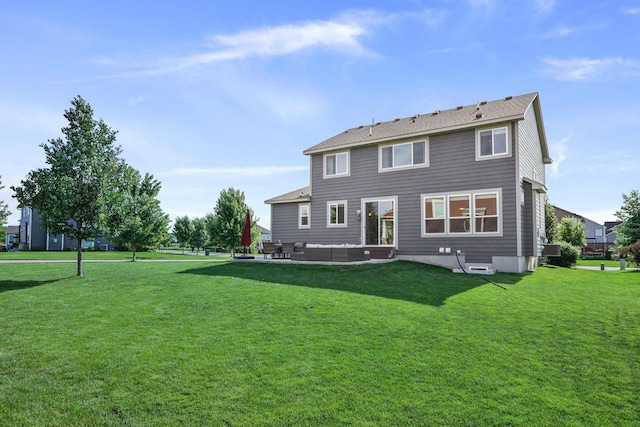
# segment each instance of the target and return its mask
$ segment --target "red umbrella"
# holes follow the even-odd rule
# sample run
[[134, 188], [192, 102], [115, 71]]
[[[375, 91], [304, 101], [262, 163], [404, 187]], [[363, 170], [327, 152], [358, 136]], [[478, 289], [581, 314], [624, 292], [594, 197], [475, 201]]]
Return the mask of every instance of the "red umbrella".
[[241, 245], [246, 246], [244, 247], [251, 246], [252, 237], [251, 239], [251, 220], [249, 211], [247, 211], [245, 219], [245, 222], [242, 236], [241, 241]]

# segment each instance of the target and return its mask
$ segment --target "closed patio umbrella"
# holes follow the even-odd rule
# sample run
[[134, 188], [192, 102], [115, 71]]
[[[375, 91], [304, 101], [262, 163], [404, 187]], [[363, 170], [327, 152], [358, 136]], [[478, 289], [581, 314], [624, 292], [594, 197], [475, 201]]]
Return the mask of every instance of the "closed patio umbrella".
[[247, 256], [247, 247], [251, 245], [252, 238], [251, 237], [251, 220], [250, 213], [248, 210], [245, 217], [245, 220], [242, 237], [241, 238], [241, 244], [244, 248], [244, 255], [240, 257], [235, 258], [248, 259], [253, 259], [253, 256]]

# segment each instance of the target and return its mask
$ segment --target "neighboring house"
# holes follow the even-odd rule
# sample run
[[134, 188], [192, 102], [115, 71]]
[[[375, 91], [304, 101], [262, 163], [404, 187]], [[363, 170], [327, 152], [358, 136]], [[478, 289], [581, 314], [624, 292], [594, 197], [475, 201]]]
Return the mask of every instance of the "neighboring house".
[[6, 250], [11, 250], [13, 247], [15, 241], [17, 244], [19, 237], [19, 231], [20, 227], [18, 226], [8, 226], [6, 230], [6, 238], [4, 243], [5, 245]]
[[617, 234], [614, 229], [615, 226], [622, 224], [622, 221], [608, 221], [604, 224], [606, 231], [605, 233], [606, 237], [606, 242], [611, 243], [615, 243], [616, 237], [617, 239]]
[[[36, 210], [26, 207], [22, 207], [19, 229], [19, 234], [20, 238], [19, 245], [19, 250], [43, 250], [48, 251], [77, 250], [77, 240], [69, 238], [62, 234], [54, 235], [49, 233]], [[113, 244], [103, 237], [97, 237], [90, 241], [82, 241], [82, 247], [85, 249], [93, 248], [97, 250], [114, 250], [115, 248]]]
[[594, 243], [606, 243], [606, 227], [603, 225], [575, 213], [563, 209], [553, 205], [556, 217], [559, 223], [565, 218], [569, 218], [575, 223], [582, 223], [585, 228], [586, 240], [587, 244]]
[[457, 260], [445, 250], [462, 251], [462, 262], [508, 272], [520, 272], [535, 268], [541, 255], [541, 238], [544, 234], [545, 166], [550, 162], [539, 97], [537, 92], [488, 102], [352, 128], [304, 151], [310, 158], [310, 186], [266, 200], [271, 206], [271, 227], [273, 240], [329, 244], [362, 244], [374, 253], [382, 250], [399, 258], [455, 267]]
[[259, 225], [257, 225], [261, 233], [260, 241], [259, 241], [257, 245], [257, 250], [262, 251], [264, 246], [263, 245], [264, 242], [270, 242], [271, 240], [271, 231]]

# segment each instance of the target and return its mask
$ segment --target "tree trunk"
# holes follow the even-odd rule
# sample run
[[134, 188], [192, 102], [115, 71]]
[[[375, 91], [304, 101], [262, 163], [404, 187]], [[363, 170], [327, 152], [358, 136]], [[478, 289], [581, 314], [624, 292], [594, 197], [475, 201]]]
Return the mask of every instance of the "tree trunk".
[[82, 265], [82, 239], [78, 239], [77, 242], [77, 274], [78, 278], [83, 276]]
[[135, 262], [136, 260], [136, 244], [132, 244], [132, 262]]

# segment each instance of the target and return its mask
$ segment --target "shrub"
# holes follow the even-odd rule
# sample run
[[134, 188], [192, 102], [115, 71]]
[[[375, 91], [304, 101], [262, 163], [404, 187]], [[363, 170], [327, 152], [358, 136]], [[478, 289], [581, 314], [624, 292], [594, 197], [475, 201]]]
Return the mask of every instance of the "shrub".
[[568, 268], [576, 265], [579, 255], [580, 249], [566, 242], [562, 241], [558, 243], [561, 245], [561, 255], [558, 257], [548, 257], [548, 264]]
[[627, 258], [629, 262], [635, 263], [637, 265], [640, 260], [640, 239], [637, 242], [624, 247], [621, 250], [621, 255]]

